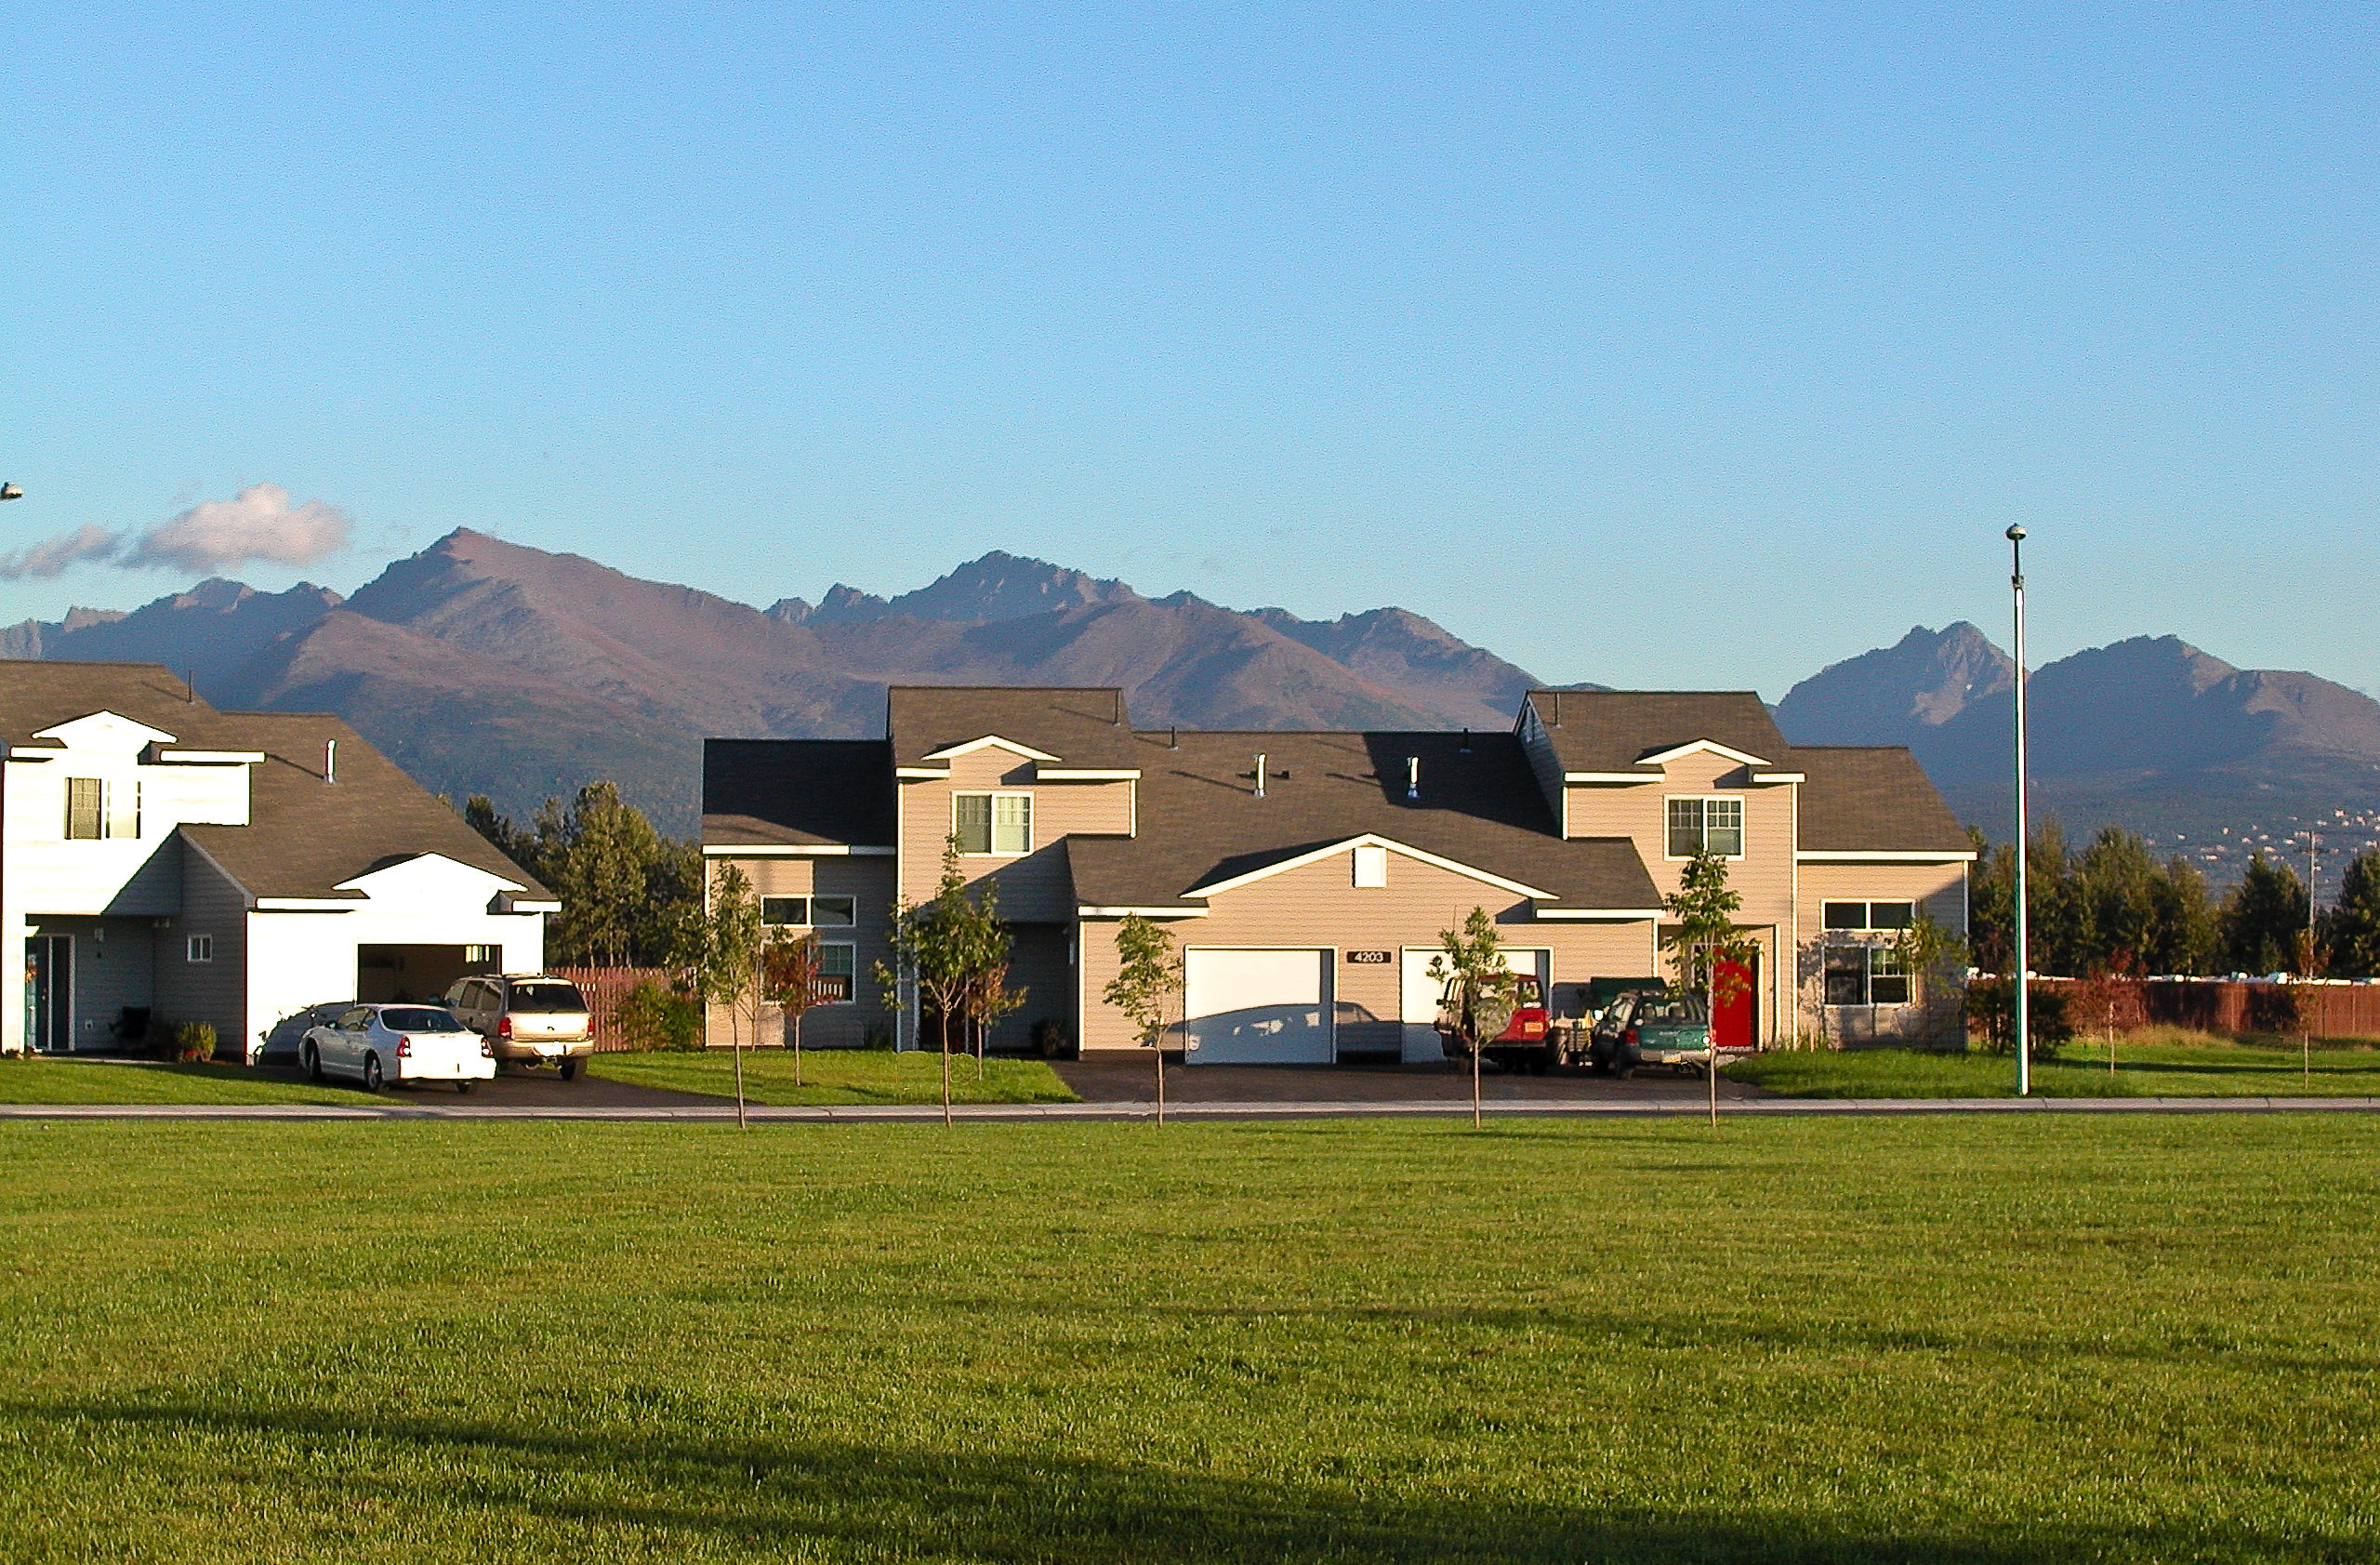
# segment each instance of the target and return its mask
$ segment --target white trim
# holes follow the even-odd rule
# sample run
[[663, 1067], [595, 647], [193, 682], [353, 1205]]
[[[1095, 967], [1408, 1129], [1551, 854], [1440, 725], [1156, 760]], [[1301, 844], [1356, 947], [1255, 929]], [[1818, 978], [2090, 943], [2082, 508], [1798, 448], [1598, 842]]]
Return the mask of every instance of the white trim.
[[1807, 781], [1806, 774], [1800, 772], [1754, 772], [1750, 778], [1751, 782], [1756, 785], [1803, 784]]
[[35, 738], [59, 738], [68, 730], [99, 719], [108, 719], [126, 729], [146, 736], [147, 743], [175, 743], [178, 736], [152, 727], [107, 709], [101, 709], [33, 733]]
[[1665, 779], [1660, 775], [1648, 773], [1567, 772], [1563, 773], [1564, 783], [1597, 784], [1622, 784], [1633, 785], [1661, 782]]
[[1322, 847], [1257, 870], [1188, 889], [1183, 895], [1210, 897], [1264, 879], [1368, 845], [1383, 846], [1422, 863], [1470, 878], [1532, 900], [1552, 900], [1556, 895], [1450, 859], [1445, 858], [1382, 836], [1368, 833]]
[[925, 761], [951, 761], [972, 754], [987, 748], [998, 748], [1022, 758], [1040, 763], [1058, 763], [1062, 758], [995, 735], [987, 735], [983, 737], [927, 753], [919, 758]]
[[1935, 851], [1797, 850], [1794, 855], [1796, 862], [1902, 863], [1927, 864], [1973, 863], [1977, 855], [1972, 851]]
[[897, 849], [889, 845], [739, 843], [705, 843], [700, 850], [704, 857], [895, 856]]
[[1766, 760], [1704, 738], [1640, 759], [1634, 763], [1639, 766], [1664, 766], [1669, 763], [1698, 752], [1713, 753], [1751, 767], [1767, 767], [1774, 764]]
[[1537, 921], [1569, 921], [1635, 922], [1659, 919], [1665, 916], [1665, 910], [1659, 908], [1533, 908], [1533, 918]]
[[157, 758], [160, 763], [178, 763], [218, 764], [259, 764], [266, 760], [265, 752], [185, 749], [159, 749]]
[[12, 746], [9, 752], [9, 759], [15, 761], [43, 762], [64, 758], [72, 753], [64, 749], [55, 747]]
[[253, 899], [252, 908], [259, 911], [319, 911], [344, 912], [370, 907], [370, 899], [365, 896], [348, 899], [277, 896], [259, 896]]
[[536, 914], [558, 913], [562, 909], [560, 900], [543, 899], [508, 898], [499, 893], [499, 899], [504, 912], [514, 914]]
[[1144, 917], [1207, 917], [1211, 909], [1204, 907], [1173, 906], [1107, 906], [1078, 905], [1077, 917], [1084, 919], [1119, 919], [1135, 914]]
[[938, 770], [933, 768], [901, 766], [895, 768], [896, 780], [948, 780], [951, 774], [946, 768]]
[[1143, 776], [1139, 769], [1060, 768], [1037, 765], [1036, 778], [1041, 781], [1072, 782], [1137, 781]]

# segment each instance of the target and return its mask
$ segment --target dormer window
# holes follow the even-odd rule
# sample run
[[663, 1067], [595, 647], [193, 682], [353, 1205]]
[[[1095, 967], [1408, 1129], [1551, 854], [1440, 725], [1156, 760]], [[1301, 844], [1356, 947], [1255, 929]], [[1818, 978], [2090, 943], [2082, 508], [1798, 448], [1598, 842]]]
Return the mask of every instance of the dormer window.
[[1032, 795], [1024, 793], [955, 793], [953, 825], [960, 854], [1019, 856], [1033, 852], [1032, 817]]
[[70, 840], [137, 839], [140, 833], [140, 787], [139, 782], [85, 777], [67, 777], [65, 835]]
[[1706, 797], [1702, 798], [1672, 798], [1667, 801], [1667, 855], [1672, 858], [1690, 858], [1703, 852], [1733, 859], [1744, 855], [1743, 803], [1739, 798]]

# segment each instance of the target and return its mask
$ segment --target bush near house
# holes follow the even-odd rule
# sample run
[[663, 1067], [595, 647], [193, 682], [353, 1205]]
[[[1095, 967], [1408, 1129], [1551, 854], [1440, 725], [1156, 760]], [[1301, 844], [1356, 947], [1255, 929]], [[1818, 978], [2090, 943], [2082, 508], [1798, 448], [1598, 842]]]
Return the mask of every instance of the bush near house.
[[182, 1023], [173, 1027], [170, 1035], [169, 1056], [175, 1060], [186, 1062], [209, 1060], [214, 1056], [218, 1043], [218, 1034], [212, 1024], [203, 1021]]

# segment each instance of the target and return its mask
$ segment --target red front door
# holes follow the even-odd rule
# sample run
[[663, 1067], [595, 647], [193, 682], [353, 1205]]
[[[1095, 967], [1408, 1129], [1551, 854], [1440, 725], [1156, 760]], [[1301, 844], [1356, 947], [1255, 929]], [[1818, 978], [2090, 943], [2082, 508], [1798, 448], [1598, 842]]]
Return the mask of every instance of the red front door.
[[1719, 964], [1718, 1001], [1714, 1013], [1713, 1041], [1719, 1049], [1750, 1049], [1755, 1046], [1758, 1028], [1758, 959], [1756, 954], [1742, 962], [1724, 961]]

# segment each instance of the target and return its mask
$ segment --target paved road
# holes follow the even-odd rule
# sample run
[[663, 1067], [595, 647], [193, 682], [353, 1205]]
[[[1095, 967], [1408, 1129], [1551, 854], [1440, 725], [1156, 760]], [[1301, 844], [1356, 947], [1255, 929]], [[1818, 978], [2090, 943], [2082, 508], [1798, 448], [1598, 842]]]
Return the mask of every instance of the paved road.
[[[733, 1122], [734, 1107], [707, 1097], [659, 1105], [501, 1102], [487, 1096], [360, 1095], [353, 1105], [0, 1105], [0, 1120], [133, 1119], [214, 1120], [502, 1120]], [[1768, 1097], [1722, 1103], [1723, 1115], [1735, 1118], [1788, 1116], [2165, 1114], [2380, 1111], [2380, 1097], [1876, 1100], [1788, 1099]], [[1469, 1114], [1469, 1102], [1408, 1100], [1265, 1100], [1170, 1103], [1169, 1118], [1194, 1120], [1461, 1117]], [[1706, 1111], [1702, 1103], [1669, 1097], [1507, 1101], [1490, 1106], [1489, 1117], [1501, 1120], [1690, 1118]], [[1118, 1101], [1060, 1105], [980, 1105], [957, 1107], [954, 1117], [969, 1121], [1130, 1121], [1152, 1118], [1152, 1102]], [[809, 1107], [752, 1107], [748, 1118], [761, 1123], [935, 1121], [942, 1116], [939, 1107], [861, 1105]]]

